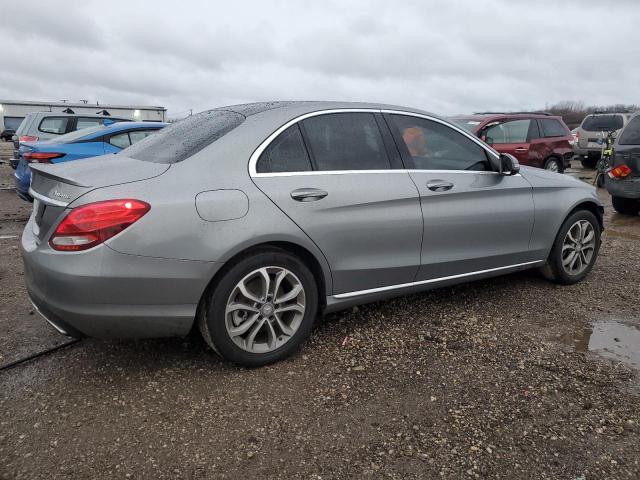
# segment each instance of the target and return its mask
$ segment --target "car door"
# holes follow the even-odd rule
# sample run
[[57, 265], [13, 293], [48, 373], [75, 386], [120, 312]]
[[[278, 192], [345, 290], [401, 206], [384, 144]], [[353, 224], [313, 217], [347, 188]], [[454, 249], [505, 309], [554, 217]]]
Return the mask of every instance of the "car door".
[[498, 121], [486, 125], [481, 134], [482, 139], [498, 151], [502, 153], [508, 153], [516, 157], [521, 164], [529, 165], [529, 152], [530, 148], [529, 139], [529, 131], [531, 124], [531, 120], [527, 119], [516, 119], [518, 120]]
[[310, 237], [324, 254], [332, 270], [334, 294], [347, 293], [412, 282], [419, 268], [422, 234], [422, 217], [417, 189], [400, 162], [399, 155], [387, 129], [381, 132], [380, 125], [385, 122], [380, 115], [370, 111], [350, 111], [339, 113], [319, 113], [287, 127], [264, 151], [257, 161], [252, 177], [257, 186]]
[[410, 115], [388, 114], [387, 118], [410, 174], [419, 191], [424, 221], [424, 230], [421, 254], [421, 264], [416, 281], [423, 281], [504, 268], [537, 260], [528, 250], [534, 217], [532, 187], [521, 175], [507, 176], [494, 171], [488, 155], [496, 155], [487, 151], [477, 139], [439, 120]]

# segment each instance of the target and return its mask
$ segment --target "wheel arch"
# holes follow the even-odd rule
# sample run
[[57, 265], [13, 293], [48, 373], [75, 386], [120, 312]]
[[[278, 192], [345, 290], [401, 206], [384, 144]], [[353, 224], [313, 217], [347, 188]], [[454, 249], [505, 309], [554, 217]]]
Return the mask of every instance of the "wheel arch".
[[595, 215], [599, 223], [601, 232], [604, 230], [604, 210], [603, 206], [596, 202], [591, 200], [583, 200], [574, 205], [572, 209], [565, 215], [565, 219], [577, 211], [581, 210], [585, 210], [589, 211]]

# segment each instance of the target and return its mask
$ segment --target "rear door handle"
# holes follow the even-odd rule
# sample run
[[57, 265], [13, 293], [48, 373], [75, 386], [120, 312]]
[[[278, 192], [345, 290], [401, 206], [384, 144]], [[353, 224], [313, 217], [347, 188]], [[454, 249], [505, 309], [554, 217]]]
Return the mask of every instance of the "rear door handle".
[[442, 180], [432, 180], [426, 183], [428, 189], [433, 191], [440, 192], [449, 190], [453, 188], [454, 184], [450, 182]]
[[297, 189], [291, 192], [291, 198], [297, 201], [306, 202], [319, 200], [327, 196], [329, 194], [326, 191], [314, 188], [300, 188], [302, 189]]
[[526, 147], [519, 147], [515, 149], [515, 152], [522, 153], [526, 152], [527, 150], [528, 152], [528, 148]]

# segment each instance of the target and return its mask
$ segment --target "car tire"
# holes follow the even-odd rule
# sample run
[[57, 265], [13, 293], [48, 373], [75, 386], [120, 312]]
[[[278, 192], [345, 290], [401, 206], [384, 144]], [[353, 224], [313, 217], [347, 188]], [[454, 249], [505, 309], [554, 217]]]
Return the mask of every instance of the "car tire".
[[[546, 263], [541, 269], [542, 274], [548, 279], [561, 284], [574, 284], [580, 282], [588, 275], [596, 261], [601, 242], [601, 230], [599, 221], [593, 213], [587, 210], [578, 210], [570, 215], [563, 223], [559, 230]], [[592, 242], [589, 238], [589, 231], [593, 233]], [[582, 228], [586, 229], [583, 237], [578, 238], [583, 232]], [[572, 253], [579, 258], [571, 257]]]
[[559, 159], [555, 157], [549, 157], [545, 162], [544, 168], [547, 170], [559, 173], [563, 173], [564, 171], [564, 162]]
[[[313, 275], [307, 266], [297, 257], [283, 250], [272, 249], [256, 252], [238, 261], [226, 270], [218, 282], [212, 287], [198, 320], [202, 335], [211, 348], [226, 360], [245, 367], [259, 367], [284, 359], [300, 347], [309, 336], [318, 311], [318, 289]], [[292, 298], [285, 302], [284, 299], [293, 294]]]
[[581, 163], [584, 168], [593, 169], [594, 169], [597, 163], [597, 159], [591, 158], [583, 159], [585, 158], [581, 159]]
[[622, 214], [635, 216], [639, 214], [640, 210], [640, 199], [630, 199], [622, 197], [612, 196], [612, 202], [614, 209], [618, 212]]

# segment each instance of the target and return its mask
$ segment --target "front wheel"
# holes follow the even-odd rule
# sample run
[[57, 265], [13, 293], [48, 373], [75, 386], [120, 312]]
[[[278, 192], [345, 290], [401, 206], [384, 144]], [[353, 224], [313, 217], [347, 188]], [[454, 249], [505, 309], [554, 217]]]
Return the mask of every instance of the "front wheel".
[[601, 240], [600, 224], [592, 212], [585, 210], [580, 210], [570, 215], [564, 222], [557, 235], [546, 264], [541, 270], [545, 277], [556, 282], [566, 284], [572, 284], [582, 281], [593, 268], [599, 251]]
[[242, 366], [255, 367], [266, 365], [283, 359], [299, 348], [309, 335], [318, 310], [318, 293], [316, 283], [312, 273], [298, 258], [282, 250], [270, 250], [258, 252], [241, 260], [227, 271], [211, 292], [205, 314], [200, 316], [200, 329], [206, 342], [225, 359]]
[[640, 211], [640, 199], [632, 199], [614, 196], [612, 196], [612, 202], [614, 209], [618, 212], [622, 214], [629, 215], [637, 215]]

